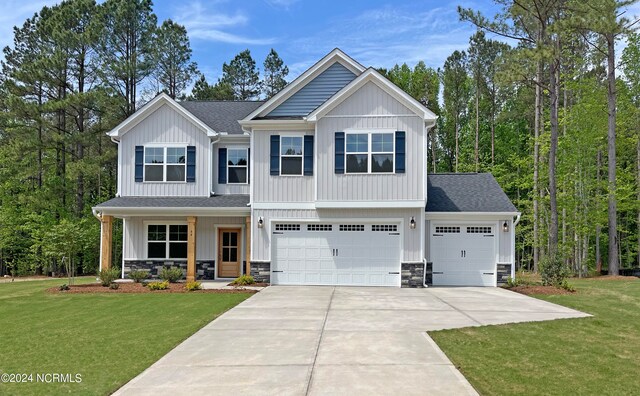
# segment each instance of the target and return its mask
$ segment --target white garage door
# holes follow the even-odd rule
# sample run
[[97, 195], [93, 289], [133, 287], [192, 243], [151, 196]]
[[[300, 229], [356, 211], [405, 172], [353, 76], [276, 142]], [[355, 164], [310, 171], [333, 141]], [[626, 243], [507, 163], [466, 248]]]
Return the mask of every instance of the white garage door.
[[468, 286], [495, 286], [496, 277], [495, 272], [495, 225], [433, 225], [431, 232], [431, 260], [433, 264], [433, 285]]
[[295, 223], [291, 224], [277, 223], [272, 231], [272, 275], [271, 280], [273, 284], [304, 285], [348, 285], [371, 286], [400, 286], [400, 233], [398, 224], [349, 224], [333, 223]]

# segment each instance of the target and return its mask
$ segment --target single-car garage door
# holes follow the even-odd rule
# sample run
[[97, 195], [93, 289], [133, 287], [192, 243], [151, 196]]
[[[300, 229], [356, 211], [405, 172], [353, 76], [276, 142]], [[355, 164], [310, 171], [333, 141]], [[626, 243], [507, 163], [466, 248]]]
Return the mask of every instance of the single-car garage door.
[[477, 225], [433, 224], [431, 232], [431, 260], [433, 264], [433, 285], [470, 286], [495, 286], [496, 282], [495, 267], [495, 240], [494, 225]]
[[332, 223], [277, 223], [273, 225], [272, 236], [272, 283], [286, 285], [346, 285], [369, 286], [400, 286], [400, 244], [401, 238], [398, 224]]

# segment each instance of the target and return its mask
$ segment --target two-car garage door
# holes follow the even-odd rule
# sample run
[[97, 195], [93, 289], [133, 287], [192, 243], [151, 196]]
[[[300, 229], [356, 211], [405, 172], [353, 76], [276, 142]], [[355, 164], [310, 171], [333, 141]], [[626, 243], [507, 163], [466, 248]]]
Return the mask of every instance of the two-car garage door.
[[431, 227], [431, 260], [433, 264], [433, 285], [465, 286], [495, 286], [496, 279], [495, 270], [496, 259], [495, 254], [495, 245], [496, 237], [493, 225], [461, 224], [438, 224]]
[[376, 224], [327, 222], [328, 223], [277, 223], [273, 225], [271, 242], [272, 246], [272, 276], [271, 280], [273, 284], [318, 285], [400, 286], [400, 251], [401, 237], [399, 224], [381, 223]]

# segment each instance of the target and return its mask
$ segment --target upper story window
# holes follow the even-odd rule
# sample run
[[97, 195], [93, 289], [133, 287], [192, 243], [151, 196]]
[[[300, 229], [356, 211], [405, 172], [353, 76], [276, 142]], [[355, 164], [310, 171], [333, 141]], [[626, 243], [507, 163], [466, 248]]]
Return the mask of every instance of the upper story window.
[[228, 156], [227, 161], [228, 183], [233, 184], [247, 184], [248, 166], [248, 154], [246, 148], [238, 149], [229, 148], [227, 155]]
[[394, 173], [394, 133], [346, 133], [346, 173]]
[[282, 136], [280, 139], [280, 175], [303, 175], [303, 136]]
[[144, 182], [186, 182], [186, 147], [144, 147]]

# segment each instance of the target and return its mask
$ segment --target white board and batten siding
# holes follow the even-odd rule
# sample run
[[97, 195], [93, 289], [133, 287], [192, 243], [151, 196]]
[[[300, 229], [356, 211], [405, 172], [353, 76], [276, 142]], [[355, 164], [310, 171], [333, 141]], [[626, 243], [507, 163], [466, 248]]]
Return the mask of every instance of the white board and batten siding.
[[[182, 217], [165, 217], [159, 218], [137, 217], [130, 217], [125, 220], [125, 225], [123, 242], [123, 256], [125, 260], [142, 260], [146, 259], [147, 231], [145, 227], [148, 224], [186, 223], [186, 218]], [[239, 229], [245, 225], [245, 217], [198, 217], [196, 228], [196, 260], [214, 260], [216, 257], [215, 249], [217, 242], [217, 238], [215, 230], [216, 226], [220, 227], [225, 226], [237, 226]]]
[[[120, 161], [119, 182], [121, 196], [209, 196], [209, 149], [210, 139], [204, 131], [169, 106], [164, 104], [121, 136], [119, 147], [121, 157]], [[176, 182], [169, 183], [151, 182], [135, 182], [135, 147], [149, 144], [171, 144], [196, 147], [196, 183]]]
[[263, 218], [264, 228], [257, 228], [257, 221], [252, 221], [252, 260], [259, 261], [271, 261], [272, 257], [271, 240], [271, 224], [292, 222], [299, 223], [363, 224], [398, 224], [401, 232], [401, 253], [400, 258], [402, 262], [422, 262], [423, 258], [422, 241], [422, 233], [419, 226], [414, 229], [410, 229], [409, 225], [412, 217], [418, 219], [420, 215], [420, 209], [412, 208], [404, 209], [387, 209], [383, 210], [369, 209], [320, 209], [316, 210], [306, 209], [253, 209], [253, 219]]
[[272, 176], [270, 173], [270, 140], [271, 135], [289, 136], [293, 135], [313, 135], [313, 131], [307, 131], [301, 132], [261, 130], [254, 132], [253, 143], [253, 167], [254, 174], [251, 178], [251, 182], [253, 186], [253, 203], [310, 202], [314, 201], [314, 176]]
[[[424, 199], [423, 179], [424, 131], [424, 120], [373, 83], [369, 82], [327, 114], [318, 120], [316, 128], [317, 134], [317, 201], [358, 201], [419, 200]], [[406, 132], [406, 146], [405, 173], [395, 174], [335, 174], [335, 132], [342, 132], [350, 130], [361, 130], [375, 132], [376, 129]]]

